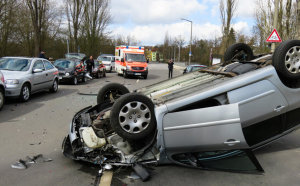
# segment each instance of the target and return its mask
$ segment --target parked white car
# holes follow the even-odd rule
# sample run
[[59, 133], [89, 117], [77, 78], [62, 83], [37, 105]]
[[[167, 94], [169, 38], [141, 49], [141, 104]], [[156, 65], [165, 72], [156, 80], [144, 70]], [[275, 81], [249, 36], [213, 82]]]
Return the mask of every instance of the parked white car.
[[58, 70], [48, 60], [40, 58], [13, 57], [4, 57], [0, 59], [0, 69], [5, 77], [5, 87], [6, 85], [5, 94], [6, 97], [19, 97], [21, 101], [28, 101], [32, 93], [38, 92], [42, 90], [50, 90], [50, 92], [57, 92], [58, 88]]
[[112, 72], [113, 69], [115, 69], [115, 56], [104, 56], [102, 55], [98, 57], [97, 60], [99, 62], [103, 64], [104, 65], [105, 65], [106, 72]]

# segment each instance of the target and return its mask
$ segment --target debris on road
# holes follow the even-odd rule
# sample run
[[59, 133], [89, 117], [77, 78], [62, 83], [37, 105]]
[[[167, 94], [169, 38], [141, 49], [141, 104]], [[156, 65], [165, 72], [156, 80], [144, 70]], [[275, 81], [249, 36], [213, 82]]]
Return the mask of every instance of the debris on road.
[[51, 158], [47, 158], [42, 155], [43, 154], [38, 154], [38, 155], [31, 157], [28, 156], [24, 159], [26, 160], [21, 159], [15, 163], [11, 165], [12, 168], [19, 169], [27, 169], [32, 164], [37, 163], [41, 163], [53, 161]]

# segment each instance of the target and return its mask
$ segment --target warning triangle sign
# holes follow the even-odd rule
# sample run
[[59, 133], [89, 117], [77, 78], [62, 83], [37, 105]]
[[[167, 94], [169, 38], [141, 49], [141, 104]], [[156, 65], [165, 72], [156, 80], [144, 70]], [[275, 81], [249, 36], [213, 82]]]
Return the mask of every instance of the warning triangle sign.
[[276, 29], [273, 30], [273, 31], [266, 41], [269, 42], [282, 42], [282, 41]]

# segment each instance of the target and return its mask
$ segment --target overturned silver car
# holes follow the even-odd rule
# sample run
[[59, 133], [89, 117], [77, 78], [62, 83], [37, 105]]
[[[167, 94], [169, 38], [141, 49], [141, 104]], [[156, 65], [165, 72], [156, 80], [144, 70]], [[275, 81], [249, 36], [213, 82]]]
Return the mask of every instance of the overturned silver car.
[[223, 64], [187, 74], [140, 89], [130, 93], [127, 88], [122, 85], [114, 83], [105, 85], [99, 92], [96, 106], [84, 108], [75, 115], [70, 125], [70, 131], [63, 143], [63, 151], [64, 155], [76, 160], [81, 160], [103, 165], [108, 164], [115, 166], [131, 166], [135, 164], [166, 164], [173, 163], [205, 169], [209, 169], [244, 172], [262, 172], [262, 168], [253, 154], [252, 150], [259, 148], [291, 132], [299, 127], [300, 119], [300, 61], [300, 40], [290, 40], [281, 43], [273, 54], [254, 56], [250, 47], [244, 44], [238, 43], [228, 48], [224, 56], [225, 60]]

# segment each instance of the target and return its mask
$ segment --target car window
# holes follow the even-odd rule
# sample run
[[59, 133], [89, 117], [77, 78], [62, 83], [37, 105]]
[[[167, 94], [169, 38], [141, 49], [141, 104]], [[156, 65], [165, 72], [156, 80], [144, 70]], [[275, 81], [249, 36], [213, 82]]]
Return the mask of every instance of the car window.
[[35, 62], [33, 68], [33, 70], [38, 69], [45, 70], [44, 66], [43, 61], [38, 60], [38, 61]]
[[14, 58], [1, 58], [0, 61], [0, 70], [18, 71], [25, 71], [29, 70], [30, 64], [30, 60], [26, 59]]
[[44, 61], [44, 65], [46, 70], [54, 69], [54, 66], [48, 61]]

